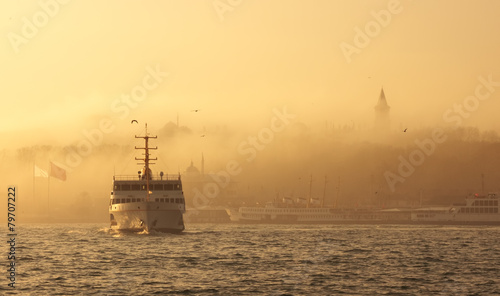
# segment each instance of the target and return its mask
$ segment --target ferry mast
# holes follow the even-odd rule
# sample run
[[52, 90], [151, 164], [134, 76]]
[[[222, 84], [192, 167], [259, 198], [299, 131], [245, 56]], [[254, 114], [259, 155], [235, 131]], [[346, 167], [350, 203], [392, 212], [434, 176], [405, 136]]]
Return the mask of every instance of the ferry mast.
[[136, 134], [135, 138], [143, 138], [145, 141], [145, 147], [137, 147], [136, 145], [135, 149], [141, 149], [145, 150], [144, 153], [144, 158], [137, 158], [136, 156], [135, 160], [141, 160], [145, 162], [143, 163], [138, 163], [139, 165], [144, 164], [145, 171], [143, 177], [144, 178], [145, 176], [146, 180], [146, 201], [149, 201], [150, 194], [149, 183], [151, 177], [149, 166], [151, 164], [156, 164], [149, 161], [153, 160], [157, 160], [157, 158], [150, 158], [149, 150], [152, 149], [156, 151], [157, 147], [149, 147], [148, 139], [155, 139], [158, 137], [156, 136], [149, 136], [148, 132], [147, 131], [147, 122], [145, 125], [145, 136], [137, 136]]

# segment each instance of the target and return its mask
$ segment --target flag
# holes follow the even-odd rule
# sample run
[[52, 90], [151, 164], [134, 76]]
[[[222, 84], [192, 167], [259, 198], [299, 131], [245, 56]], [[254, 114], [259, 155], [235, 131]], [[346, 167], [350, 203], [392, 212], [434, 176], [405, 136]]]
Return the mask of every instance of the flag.
[[34, 165], [34, 176], [37, 177], [42, 177], [46, 178], [48, 177], [48, 173], [40, 168], [36, 165]]
[[66, 171], [62, 168], [58, 167], [58, 166], [51, 162], [50, 163], [51, 167], [50, 174], [51, 177], [54, 177], [63, 181], [67, 180], [66, 179]]

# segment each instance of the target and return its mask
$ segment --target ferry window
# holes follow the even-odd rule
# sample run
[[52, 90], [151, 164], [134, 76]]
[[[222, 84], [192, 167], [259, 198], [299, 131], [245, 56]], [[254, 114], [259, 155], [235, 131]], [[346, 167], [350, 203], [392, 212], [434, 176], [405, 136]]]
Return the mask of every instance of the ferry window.
[[120, 185], [116, 185], [118, 184], [114, 185], [114, 190], [117, 191], [121, 190], [120, 187]]
[[498, 213], [498, 208], [494, 208], [493, 210], [495, 210], [492, 212], [497, 213]]
[[165, 198], [160, 198], [160, 202], [165, 202], [164, 199]]
[[181, 203], [180, 198], [176, 198], [176, 203]]
[[132, 198], [132, 202], [136, 202], [136, 199], [134, 198]]
[[153, 187], [154, 190], [159, 191], [163, 191], [163, 184], [154, 184]]
[[181, 184], [176, 184], [176, 188], [177, 190], [181, 190], [182, 188]]
[[127, 201], [125, 202], [130, 203], [130, 199], [129, 198], [125, 200]]
[[119, 204], [120, 203], [120, 199], [116, 199], [115, 204]]
[[131, 186], [131, 190], [140, 190], [141, 186], [140, 188], [140, 184], [132, 184]]
[[488, 200], [488, 205], [491, 206], [493, 206], [493, 202], [491, 199], [489, 202]]
[[495, 200], [493, 205], [496, 206], [498, 206], [498, 202], [499, 201]]
[[146, 187], [146, 185], [142, 185], [141, 188], [141, 190], [146, 190], [147, 185]]
[[173, 184], [165, 184], [165, 190], [173, 190], [174, 189]]
[[155, 202], [159, 202], [159, 198], [155, 198]]
[[170, 203], [175, 203], [175, 199], [174, 198], [170, 198]]
[[124, 184], [120, 185], [122, 191], [125, 190], [130, 190], [130, 184]]

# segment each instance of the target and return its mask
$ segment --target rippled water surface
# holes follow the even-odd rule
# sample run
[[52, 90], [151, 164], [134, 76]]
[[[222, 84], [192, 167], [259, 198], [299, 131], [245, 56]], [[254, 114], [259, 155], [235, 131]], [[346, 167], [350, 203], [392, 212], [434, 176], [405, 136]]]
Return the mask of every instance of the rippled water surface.
[[[367, 225], [244, 225], [222, 224], [218, 225], [198, 224], [188, 225], [184, 234], [122, 234], [109, 231], [106, 224], [70, 224], [64, 225], [28, 224], [18, 228], [16, 290], [8, 289], [5, 268], [0, 294], [37, 295], [247, 295], [255, 294], [278, 295], [487, 295], [500, 294], [500, 250], [498, 243], [500, 236], [500, 227], [486, 226], [425, 226]], [[7, 252], [7, 243], [2, 246]]]

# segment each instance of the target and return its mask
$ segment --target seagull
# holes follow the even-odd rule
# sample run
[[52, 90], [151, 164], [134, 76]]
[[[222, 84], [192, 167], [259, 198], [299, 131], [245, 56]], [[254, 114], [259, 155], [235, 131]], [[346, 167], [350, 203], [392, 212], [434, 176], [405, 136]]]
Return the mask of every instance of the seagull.
[[201, 135], [201, 137], [205, 137], [205, 135]]
[[406, 132], [407, 130], [407, 128], [405, 128], [403, 132]]
[[132, 119], [131, 124], [135, 122], [135, 123], [139, 123], [138, 122], [137, 120], [133, 120]]
[[202, 110], [199, 109], [196, 109], [192, 110], [192, 112], [198, 112]]

